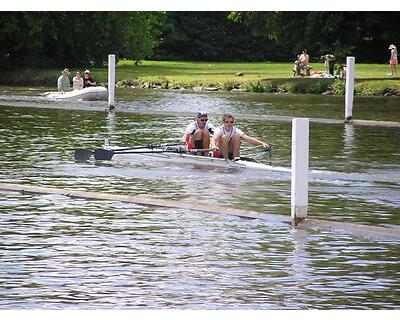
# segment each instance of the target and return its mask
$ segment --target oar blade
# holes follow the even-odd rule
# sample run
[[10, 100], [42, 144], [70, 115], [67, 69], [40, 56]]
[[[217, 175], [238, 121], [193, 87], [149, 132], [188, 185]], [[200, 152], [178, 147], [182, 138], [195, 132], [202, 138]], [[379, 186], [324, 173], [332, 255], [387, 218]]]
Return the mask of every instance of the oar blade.
[[270, 146], [266, 148], [265, 150], [266, 154], [267, 152], [270, 160], [272, 157], [272, 153], [273, 151], [272, 146]]
[[113, 150], [99, 149], [95, 149], [94, 154], [95, 160], [111, 160], [114, 154], [115, 154]]
[[92, 153], [90, 150], [86, 149], [75, 149], [75, 160], [78, 162], [85, 162], [89, 160]]

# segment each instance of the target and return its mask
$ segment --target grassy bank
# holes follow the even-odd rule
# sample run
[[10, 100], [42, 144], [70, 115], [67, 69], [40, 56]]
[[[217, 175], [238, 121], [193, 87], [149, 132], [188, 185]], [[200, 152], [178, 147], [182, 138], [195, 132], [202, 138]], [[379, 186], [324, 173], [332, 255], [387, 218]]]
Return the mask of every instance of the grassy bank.
[[[230, 91], [263, 92], [278, 92], [324, 94], [332, 94], [339, 95], [344, 94], [344, 81], [340, 79], [333, 79], [302, 77], [293, 78], [291, 71], [294, 63], [232, 63], [198, 62], [144, 61], [141, 65], [135, 66], [133, 61], [119, 61], [116, 70], [117, 85], [123, 87], [199, 90], [215, 91], [213, 90]], [[389, 70], [389, 65], [367, 64], [356, 64], [356, 72], [355, 95], [400, 95], [400, 77], [395, 78], [388, 76]], [[43, 86], [54, 87], [61, 70], [38, 70], [27, 69], [5, 72], [0, 80], [0, 85], [15, 86]], [[100, 83], [107, 83], [107, 68], [92, 69], [92, 75]], [[324, 71], [322, 63], [311, 63], [314, 71]], [[86, 70], [83, 65], [80, 70]], [[238, 77], [238, 73], [244, 74]], [[75, 69], [71, 69], [71, 74]]]

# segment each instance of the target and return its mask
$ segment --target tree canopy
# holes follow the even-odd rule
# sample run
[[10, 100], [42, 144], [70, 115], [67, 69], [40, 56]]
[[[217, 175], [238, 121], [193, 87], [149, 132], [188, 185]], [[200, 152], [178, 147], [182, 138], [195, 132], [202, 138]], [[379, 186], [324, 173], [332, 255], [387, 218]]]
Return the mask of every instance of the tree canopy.
[[41, 67], [86, 65], [91, 66], [101, 66], [109, 53], [115, 53], [119, 56], [135, 60], [140, 60], [149, 56], [157, 42], [153, 33], [155, 22], [160, 14], [152, 12], [1, 12], [0, 17], [0, 41], [2, 45], [0, 54], [9, 54], [10, 64], [14, 66], [36, 66]]
[[400, 12], [318, 12], [234, 12], [230, 14], [230, 19], [249, 27], [254, 35], [267, 33], [278, 45], [279, 50], [286, 53], [286, 57], [295, 55], [305, 48], [314, 56], [330, 53], [341, 59], [348, 55], [355, 55], [360, 62], [379, 62], [384, 63], [388, 58], [388, 47], [390, 43], [400, 42], [400, 29], [398, 25], [400, 18]]
[[116, 53], [118, 58], [123, 58], [139, 61], [145, 59], [168, 60], [231, 61], [292, 61], [302, 49], [307, 49], [312, 59], [318, 58], [320, 55], [330, 53], [343, 60], [347, 55], [355, 55], [358, 62], [374, 62], [383, 63], [388, 60], [388, 47], [392, 42], [399, 47], [400, 31], [397, 24], [400, 19], [400, 12], [292, 12], [0, 12], [0, 69], [8, 65], [12, 67], [54, 67], [103, 66], [109, 53]]

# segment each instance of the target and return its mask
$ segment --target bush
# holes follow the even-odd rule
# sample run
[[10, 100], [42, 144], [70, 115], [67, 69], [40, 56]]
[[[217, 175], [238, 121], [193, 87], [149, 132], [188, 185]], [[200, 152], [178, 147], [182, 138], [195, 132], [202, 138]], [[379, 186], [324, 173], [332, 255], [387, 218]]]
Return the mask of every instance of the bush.
[[244, 88], [243, 89], [250, 92], [265, 92], [265, 90], [264, 86], [261, 81], [256, 81], [258, 82], [247, 82], [243, 84]]
[[335, 95], [344, 95], [345, 93], [345, 80], [341, 79], [337, 79], [330, 85], [329, 90], [330, 92]]
[[240, 84], [239, 82], [234, 80], [232, 81], [231, 81], [227, 80], [229, 81], [224, 81], [222, 84], [222, 89], [227, 91], [231, 91], [232, 89], [236, 89], [240, 88]]
[[278, 92], [278, 86], [276, 82], [277, 81], [269, 80], [263, 82], [263, 92], [274, 93], [274, 92]]
[[292, 83], [291, 90], [292, 93], [313, 94], [321, 94], [327, 92], [330, 88], [331, 83], [332, 85], [332, 80], [330, 79], [301, 79], [298, 81], [296, 81]]

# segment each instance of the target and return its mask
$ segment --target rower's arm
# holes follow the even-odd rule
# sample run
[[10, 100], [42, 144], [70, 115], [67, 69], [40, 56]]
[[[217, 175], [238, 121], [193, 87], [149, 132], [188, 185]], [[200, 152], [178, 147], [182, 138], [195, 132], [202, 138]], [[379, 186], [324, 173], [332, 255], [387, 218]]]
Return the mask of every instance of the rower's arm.
[[241, 138], [245, 141], [253, 145], [260, 146], [266, 149], [266, 147], [267, 149], [270, 145], [262, 141], [244, 134]]
[[181, 143], [182, 145], [186, 145], [188, 135], [190, 134], [186, 131], [182, 137], [181, 139]]
[[209, 147], [211, 149], [215, 149], [216, 147], [216, 145], [213, 138], [211, 136]]
[[219, 141], [221, 137], [222, 136], [217, 136], [214, 134], [211, 139], [210, 142], [210, 147], [213, 148], [218, 148], [219, 146]]

